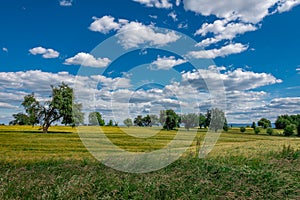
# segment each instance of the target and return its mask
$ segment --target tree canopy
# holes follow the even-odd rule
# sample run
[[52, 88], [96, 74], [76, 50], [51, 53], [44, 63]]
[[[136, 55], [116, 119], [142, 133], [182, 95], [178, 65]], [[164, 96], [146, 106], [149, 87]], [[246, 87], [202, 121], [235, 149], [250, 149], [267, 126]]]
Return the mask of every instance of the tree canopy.
[[26, 114], [19, 113], [14, 115], [15, 120], [11, 123], [24, 124], [22, 123], [33, 125], [40, 123], [42, 126], [44, 134], [48, 132], [48, 128], [50, 127], [53, 122], [59, 121], [65, 125], [70, 125], [74, 126], [83, 123], [84, 116], [82, 112], [81, 113], [82, 106], [81, 104], [77, 104], [73, 102], [73, 89], [66, 84], [62, 83], [56, 87], [51, 86], [52, 90], [52, 95], [50, 96], [50, 100], [46, 101], [43, 105], [37, 100], [34, 94], [28, 95], [25, 96], [22, 105], [24, 107]]

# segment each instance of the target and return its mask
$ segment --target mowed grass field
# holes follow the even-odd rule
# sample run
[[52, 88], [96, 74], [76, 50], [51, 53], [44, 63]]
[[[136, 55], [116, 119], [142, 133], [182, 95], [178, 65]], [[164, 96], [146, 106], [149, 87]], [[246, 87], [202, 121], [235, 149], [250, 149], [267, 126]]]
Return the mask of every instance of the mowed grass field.
[[[22, 126], [0, 126], [0, 199], [300, 199], [300, 138], [294, 137], [284, 137], [277, 131], [274, 136], [267, 136], [263, 131], [259, 135], [255, 135], [252, 129], [247, 129], [246, 133], [240, 133], [239, 128], [230, 129], [227, 133], [223, 133], [212, 151], [204, 160], [196, 157], [197, 141], [203, 142], [206, 133], [205, 129], [187, 131], [182, 128], [182, 133], [186, 135], [186, 139], [190, 140], [190, 134], [198, 132], [192, 144], [180, 159], [163, 169], [145, 174], [134, 174], [122, 172], [107, 167], [93, 157], [83, 144], [79, 136], [84, 137], [85, 134], [98, 133], [99, 127], [80, 127], [76, 128], [55, 126], [50, 128], [48, 134], [42, 134], [38, 127]], [[114, 144], [123, 149], [134, 152], [149, 152], [165, 147], [176, 135], [177, 131], [161, 131], [159, 127], [148, 128], [130, 127], [102, 127], [101, 129]], [[103, 150], [109, 150], [109, 146], [104, 146]], [[145, 138], [134, 137], [140, 135]], [[180, 139], [185, 140], [185, 135]]]

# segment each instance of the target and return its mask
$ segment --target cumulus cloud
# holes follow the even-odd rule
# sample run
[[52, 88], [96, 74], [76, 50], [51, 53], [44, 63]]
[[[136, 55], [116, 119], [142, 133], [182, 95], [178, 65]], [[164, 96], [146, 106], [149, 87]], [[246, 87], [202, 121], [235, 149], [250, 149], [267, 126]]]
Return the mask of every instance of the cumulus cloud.
[[201, 28], [196, 31], [195, 35], [198, 35], [205, 36], [210, 33], [211, 33], [215, 36], [212, 38], [208, 38], [198, 43], [198, 46], [204, 46], [202, 47], [208, 46], [212, 44], [226, 39], [231, 40], [237, 36], [238, 35], [243, 34], [246, 32], [253, 31], [257, 30], [257, 27], [251, 24], [228, 22], [228, 21], [224, 19], [222, 20], [217, 20], [212, 23], [204, 23]]
[[3, 47], [2, 50], [4, 52], [8, 52], [8, 49], [5, 47]]
[[159, 46], [163, 46], [176, 41], [180, 38], [174, 31], [169, 31], [165, 33], [156, 32], [154, 27], [151, 25], [147, 26], [142, 24], [143, 23], [135, 22], [131, 22], [121, 27], [118, 36], [120, 40], [123, 47], [127, 49], [137, 47], [142, 44], [147, 44]]
[[224, 57], [233, 54], [237, 54], [245, 51], [249, 48], [247, 47], [249, 46], [238, 43], [232, 44], [232, 43], [217, 49], [204, 50], [196, 51], [192, 51], [188, 53], [188, 57], [189, 56], [199, 59], [203, 59], [201, 58], [208, 59], [213, 59], [217, 57]]
[[296, 70], [298, 73], [299, 75], [300, 73], [300, 68], [297, 68]]
[[168, 57], [164, 56], [162, 57], [158, 56], [156, 61], [155, 59], [155, 61], [151, 63], [150, 68], [150, 69], [155, 70], [168, 70], [174, 67], [175, 66], [188, 62], [186, 60], [182, 59], [177, 59], [173, 56]]
[[204, 16], [208, 16], [213, 15], [217, 16], [219, 18], [223, 18], [233, 20], [239, 19], [243, 22], [249, 23], [253, 23], [255, 24], [261, 21], [265, 16], [269, 15], [269, 9], [275, 5], [279, 0], [272, 0], [264, 1], [258, 0], [238, 1], [222, 0], [218, 0], [213, 3], [209, 0], [183, 0], [185, 10], [186, 9], [198, 13]]
[[159, 46], [163, 46], [170, 43], [177, 41], [180, 37], [173, 31], [162, 32], [158, 32], [153, 25], [145, 25], [139, 22], [133, 22], [135, 21], [130, 22], [125, 19], [121, 19], [117, 20], [110, 16], [103, 16], [102, 18], [98, 18], [94, 17], [94, 22], [90, 25], [89, 29], [93, 31], [100, 32], [106, 34], [110, 31], [114, 30], [118, 32], [117, 38], [118, 37], [122, 46], [126, 49], [137, 47], [142, 44], [147, 44]]
[[93, 17], [94, 22], [92, 23], [91, 24], [89, 28], [91, 31], [100, 32], [106, 34], [112, 30], [118, 30], [120, 28], [120, 24], [116, 22], [115, 23], [115, 18], [110, 16], [104, 16], [101, 18]]
[[206, 82], [213, 83], [217, 81], [223, 82], [225, 87], [227, 91], [238, 91], [249, 90], [272, 84], [281, 83], [282, 80], [275, 78], [273, 75], [265, 73], [257, 73], [249, 71], [245, 71], [240, 68], [233, 71], [227, 71], [221, 74], [214, 70], [206, 70], [200, 69], [196, 71], [183, 73], [182, 78], [183, 82], [187, 82], [197, 88], [201, 89], [206, 88]]
[[87, 53], [81, 52], [80, 52], [73, 57], [66, 59], [64, 63], [66, 65], [80, 65], [90, 67], [100, 68], [108, 66], [111, 61], [109, 58], [96, 58], [92, 55]]
[[67, 7], [72, 6], [73, 0], [60, 0], [59, 2], [60, 6], [62, 6]]
[[43, 47], [36, 47], [29, 50], [29, 52], [33, 55], [42, 55], [42, 57], [47, 59], [51, 58], [55, 58], [59, 57], [60, 53], [59, 55], [59, 52], [52, 49], [47, 49]]
[[300, 0], [282, 0], [278, 2], [280, 3], [279, 4], [277, 10], [280, 13], [290, 11], [292, 8], [300, 4]]
[[134, 0], [132, 1], [137, 2], [146, 6], [149, 7], [163, 8], [167, 9], [172, 8], [172, 4], [168, 1], [170, 0]]

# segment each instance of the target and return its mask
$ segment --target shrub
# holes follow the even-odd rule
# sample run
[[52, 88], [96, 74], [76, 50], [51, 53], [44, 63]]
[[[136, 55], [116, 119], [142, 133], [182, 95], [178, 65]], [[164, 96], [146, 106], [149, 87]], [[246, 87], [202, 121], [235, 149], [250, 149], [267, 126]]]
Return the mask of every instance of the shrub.
[[273, 129], [271, 128], [267, 128], [266, 132], [268, 135], [272, 135], [273, 133]]
[[240, 132], [244, 133], [246, 130], [246, 128], [244, 127], [240, 127]]
[[284, 134], [286, 136], [290, 136], [294, 134], [294, 130], [295, 128], [293, 124], [289, 124], [291, 125], [287, 125], [284, 129], [283, 135]]
[[255, 127], [254, 130], [255, 134], [259, 134], [260, 132], [260, 131], [259, 127]]

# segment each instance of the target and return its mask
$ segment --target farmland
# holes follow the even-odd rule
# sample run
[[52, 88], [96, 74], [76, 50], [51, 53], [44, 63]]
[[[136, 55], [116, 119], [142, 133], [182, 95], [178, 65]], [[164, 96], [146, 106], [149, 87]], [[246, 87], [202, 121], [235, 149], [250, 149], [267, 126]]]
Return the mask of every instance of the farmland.
[[[214, 148], [207, 158], [202, 159], [196, 158], [197, 138], [202, 142], [206, 133], [205, 129], [187, 131], [181, 130], [188, 135], [197, 130], [197, 135], [191, 146], [177, 161], [166, 167], [157, 171], [143, 174], [133, 174], [118, 171], [105, 166], [95, 159], [84, 146], [77, 132], [81, 135], [94, 131], [97, 127], [82, 127], [76, 128], [55, 126], [50, 127], [48, 135], [40, 132], [39, 127], [23, 126], [0, 126], [0, 199], [64, 199], [68, 198], [99, 199], [195, 199], [203, 198], [228, 199], [236, 198], [241, 199], [266, 199], [283, 198], [296, 199], [300, 197], [300, 150], [300, 138], [294, 137], [283, 137], [280, 131], [275, 132], [273, 137], [262, 132], [256, 136], [251, 128], [241, 134], [238, 128], [234, 128], [222, 134]], [[125, 150], [135, 152], [148, 152], [165, 147], [175, 136], [177, 131], [160, 131], [159, 127], [147, 128], [132, 127], [128, 128], [108, 127], [101, 128], [110, 140], [116, 145]], [[134, 138], [124, 133], [128, 131], [134, 134], [143, 134], [144, 138]], [[146, 139], [147, 135], [152, 136]]]

